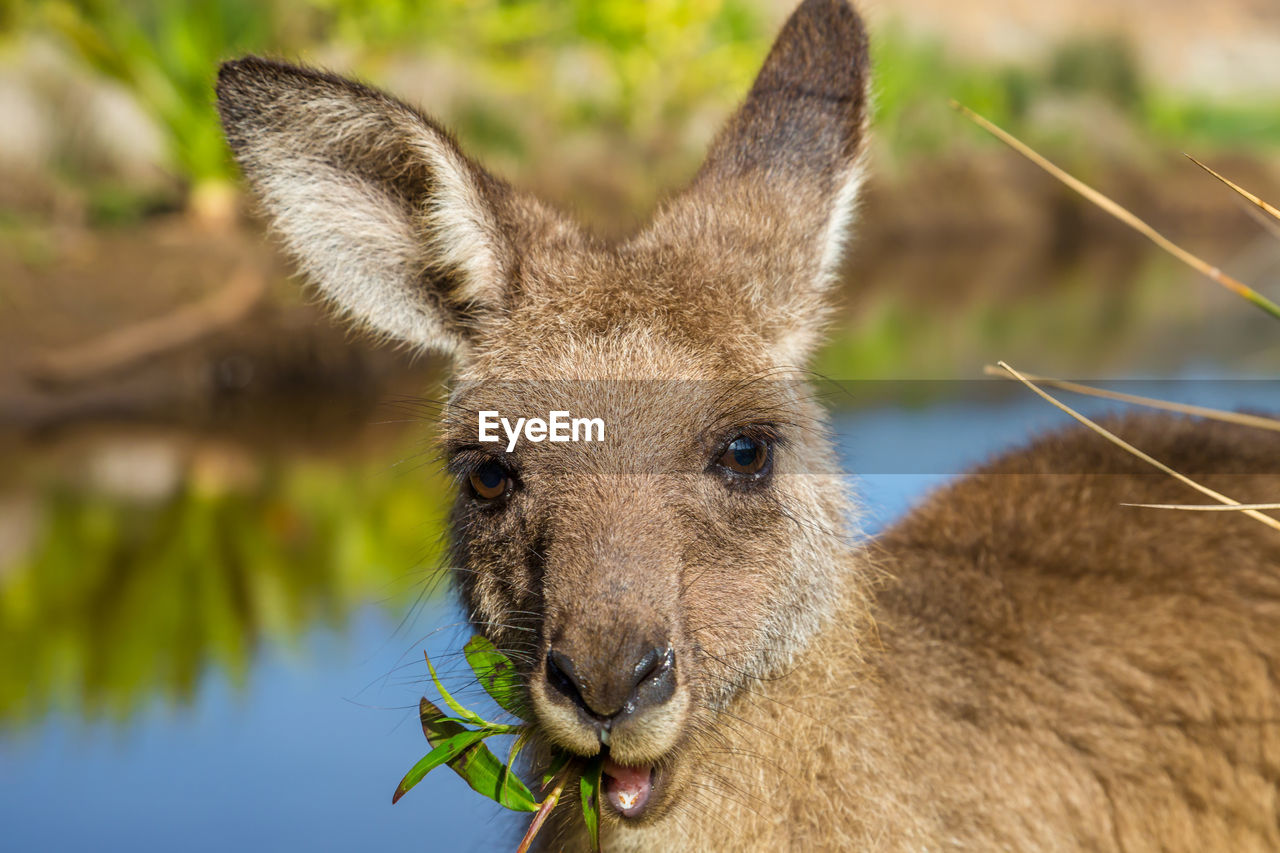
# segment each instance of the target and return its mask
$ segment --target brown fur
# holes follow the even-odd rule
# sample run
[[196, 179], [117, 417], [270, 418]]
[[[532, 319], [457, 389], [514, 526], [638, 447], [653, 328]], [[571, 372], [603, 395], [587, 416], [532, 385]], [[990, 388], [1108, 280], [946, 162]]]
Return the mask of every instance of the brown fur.
[[[255, 58], [225, 65], [218, 81], [219, 108], [236, 156], [290, 250], [323, 293], [356, 320], [393, 339], [453, 353], [457, 375], [444, 416], [444, 450], [461, 482], [452, 528], [460, 593], [476, 626], [521, 663], [543, 752], [551, 744], [590, 755], [600, 749], [596, 728], [551, 686], [549, 651], [571, 657], [592, 708], [618, 702], [632, 683], [620, 676], [645, 648], [674, 650], [674, 692], [615, 722], [608, 749], [617, 763], [654, 765], [660, 773], [650, 809], [632, 820], [606, 810], [603, 833], [608, 850], [871, 849], [1247, 850], [1276, 848], [1280, 734], [1275, 668], [1280, 649], [1280, 536], [1247, 518], [1121, 509], [1121, 501], [1185, 501], [1187, 489], [1148, 471], [1093, 435], [1074, 430], [1044, 439], [947, 487], [874, 543], [860, 544], [821, 411], [803, 381], [859, 182], [867, 107], [867, 52], [861, 21], [842, 0], [807, 0], [788, 21], [747, 100], [714, 143], [703, 171], [632, 239], [609, 245], [482, 171], [432, 120], [381, 93], [329, 75]], [[1222, 426], [1146, 417], [1116, 427], [1134, 443], [1243, 501], [1280, 496], [1280, 440]], [[522, 444], [506, 456], [476, 442], [477, 409], [515, 418], [561, 410], [606, 420], [607, 440], [597, 444]], [[727, 442], [742, 434], [770, 445], [773, 473], [749, 482], [716, 465]], [[509, 497], [485, 503], [465, 486], [468, 474], [495, 457], [513, 472]], [[547, 849], [584, 845], [582, 822], [569, 797], [542, 836]]]

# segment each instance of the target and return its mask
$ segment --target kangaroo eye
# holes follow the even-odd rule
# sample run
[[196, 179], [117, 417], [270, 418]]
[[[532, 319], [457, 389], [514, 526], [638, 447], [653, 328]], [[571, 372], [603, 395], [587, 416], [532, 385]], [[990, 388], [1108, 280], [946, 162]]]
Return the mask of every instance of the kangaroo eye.
[[745, 436], [739, 436], [730, 443], [718, 461], [720, 465], [738, 474], [747, 475], [753, 475], [762, 471], [768, 461], [769, 451], [768, 447], [764, 442]]
[[491, 501], [501, 497], [508, 493], [512, 484], [511, 478], [506, 469], [497, 462], [491, 461], [485, 463], [469, 475], [469, 484], [476, 497], [482, 500]]

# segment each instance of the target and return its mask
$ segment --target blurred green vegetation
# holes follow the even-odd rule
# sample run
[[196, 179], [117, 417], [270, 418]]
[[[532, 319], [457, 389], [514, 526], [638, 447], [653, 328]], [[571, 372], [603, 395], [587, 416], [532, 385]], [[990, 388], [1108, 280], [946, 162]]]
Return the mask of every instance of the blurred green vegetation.
[[[252, 51], [297, 58], [348, 71], [389, 86], [416, 74], [414, 95], [453, 126], [478, 155], [523, 163], [540, 137], [572, 138], [579, 131], [618, 142], [619, 159], [631, 155], [639, 139], [654, 149], [653, 158], [696, 161], [707, 136], [747, 88], [772, 39], [776, 12], [759, 0], [397, 0], [374, 3], [352, 0], [4, 0], [0, 15], [10, 33], [47, 32], [99, 73], [125, 84], [164, 130], [174, 172], [190, 183], [229, 181], [233, 172], [212, 108], [212, 81], [219, 61]], [[951, 96], [1042, 145], [1055, 140], [1036, 136], [1036, 107], [1059, 98], [1090, 98], [1121, 115], [1152, 143], [1177, 148], [1280, 146], [1278, 103], [1224, 103], [1164, 92], [1141, 76], [1128, 44], [1114, 37], [1067, 41], [1036, 66], [989, 65], [951, 59], [937, 44], [910, 38], [901, 27], [888, 26], [875, 34], [876, 126], [883, 147], [895, 160], [934, 155], [956, 146], [995, 144], [966, 130], [945, 106]], [[106, 220], [125, 219], [137, 212], [116, 187], [98, 206]], [[1092, 127], [1078, 126], [1073, 140], [1056, 140], [1067, 156], [1087, 146]]]
[[210, 77], [220, 57], [259, 48], [273, 42], [288, 50], [287, 31], [280, 27], [273, 4], [244, 0], [184, 0], [180, 2], [137, 0], [52, 0], [39, 5], [40, 14], [26, 17], [32, 26], [48, 28], [63, 38], [76, 54], [99, 72], [126, 85], [163, 128], [174, 167], [186, 178], [195, 182], [226, 177], [229, 173], [225, 150], [211, 106]]
[[953, 98], [1014, 133], [1069, 161], [1087, 155], [1087, 148], [1107, 142], [1096, 137], [1100, 130], [1082, 122], [1069, 128], [1067, 138], [1057, 138], [1038, 123], [1036, 108], [1062, 101], [1091, 102], [1095, 110], [1108, 110], [1125, 122], [1151, 151], [1193, 148], [1201, 150], [1280, 148], [1280, 97], [1255, 101], [1221, 102], [1206, 97], [1166, 92], [1142, 76], [1130, 44], [1121, 38], [1107, 35], [1072, 38], [1059, 45], [1037, 65], [983, 65], [949, 59], [941, 45], [908, 37], [899, 27], [878, 32], [874, 44], [876, 101], [875, 129], [891, 156], [898, 160], [939, 154], [956, 147], [958, 127], [965, 145], [999, 144], [981, 134], [976, 141], [945, 107], [948, 98]]
[[[341, 66], [376, 81], [385, 76], [387, 67], [407, 55], [444, 59], [459, 69], [467, 89], [524, 99], [547, 120], [561, 126], [599, 125], [632, 131], [702, 101], [729, 102], [745, 88], [767, 44], [755, 5], [747, 0], [656, 0], [644, 3], [585, 0], [389, 0], [372, 4], [355, 0], [177, 0], [57, 0], [36, 4], [9, 1], [13, 29], [55, 33], [83, 62], [130, 88], [166, 132], [174, 167], [191, 182], [227, 179], [232, 170], [211, 105], [213, 79], [220, 61], [251, 52], [298, 57], [321, 64]], [[520, 148], [520, 139], [509, 119], [477, 99], [459, 107], [452, 118], [462, 135], [484, 150]]]
[[8, 568], [0, 593], [0, 728], [31, 722], [53, 709], [92, 719], [122, 720], [158, 696], [178, 705], [191, 702], [203, 672], [214, 667], [242, 684], [261, 641], [288, 645], [319, 625], [340, 629], [347, 615], [365, 602], [379, 601], [398, 619], [419, 596], [442, 593], [447, 587], [440, 572], [448, 491], [439, 477], [421, 472], [393, 473], [384, 459], [404, 456], [393, 451], [379, 463], [340, 466], [330, 461], [265, 461], [252, 487], [230, 489], [204, 483], [196, 472], [175, 495], [151, 506], [95, 492], [81, 484], [51, 483], [40, 496], [40, 529], [30, 553]]

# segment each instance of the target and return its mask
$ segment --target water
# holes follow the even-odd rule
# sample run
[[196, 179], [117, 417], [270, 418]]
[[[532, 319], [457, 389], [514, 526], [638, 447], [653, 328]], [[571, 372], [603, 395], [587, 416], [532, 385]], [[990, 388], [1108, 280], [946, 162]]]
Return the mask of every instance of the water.
[[[280, 567], [240, 566], [249, 573], [238, 637], [219, 620], [179, 595], [157, 603], [209, 627], [193, 655], [143, 656], [135, 667], [93, 654], [95, 642], [162, 648], [186, 636], [180, 628], [159, 629], [146, 620], [120, 618], [108, 640], [53, 637], [30, 652], [43, 662], [9, 690], [0, 736], [0, 815], [6, 850], [349, 850], [354, 848], [488, 850], [523, 822], [473, 794], [447, 770], [433, 773], [394, 808], [389, 798], [399, 777], [427, 749], [416, 719], [416, 701], [424, 690], [423, 648], [446, 667], [468, 633], [456, 608], [427, 581], [431, 548], [420, 544], [438, 533], [438, 500], [420, 497], [418, 474], [403, 472], [394, 453], [355, 467], [365, 472], [356, 484], [326, 467], [259, 477], [254, 500], [237, 502], [206, 486], [165, 501], [178, 506], [183, 541], [194, 539], [206, 511], [238, 541], [259, 539], [261, 518], [280, 526], [287, 545], [291, 524], [309, 526], [312, 545], [239, 552], [227, 541], [212, 564], [278, 560]], [[836, 427], [845, 468], [863, 472], [856, 480], [872, 533], [899, 516], [930, 489], [1035, 431], [1064, 425], [1065, 416], [1029, 395], [1012, 388], [1009, 395], [962, 393], [911, 407], [886, 404], [837, 414]], [[1125, 388], [1204, 404], [1280, 408], [1278, 383], [1194, 382]], [[72, 501], [70, 530], [95, 530], [82, 516], [114, 511], [53, 495], [47, 501]], [[299, 591], [289, 558], [310, 566], [325, 582]], [[327, 531], [317, 520], [327, 512], [356, 524]], [[4, 619], [14, 619], [16, 587], [10, 577]], [[10, 670], [23, 664], [12, 644], [0, 656]], [[346, 562], [373, 569], [367, 578], [344, 575]], [[273, 515], [292, 502], [302, 506], [302, 519]], [[119, 553], [151, 557], [150, 545], [133, 543]], [[156, 510], [125, 507], [124, 516], [144, 515], [153, 525]], [[1117, 406], [1086, 400], [1080, 406], [1094, 414]], [[192, 560], [156, 563], [177, 572]], [[60, 667], [81, 673], [59, 683]], [[27, 644], [36, 642], [10, 625], [5, 627]], [[48, 669], [52, 686], [33, 683]], [[366, 519], [350, 507], [373, 506]], [[86, 675], [100, 669], [114, 674], [95, 679]], [[215, 596], [219, 587], [205, 585], [204, 596]]]

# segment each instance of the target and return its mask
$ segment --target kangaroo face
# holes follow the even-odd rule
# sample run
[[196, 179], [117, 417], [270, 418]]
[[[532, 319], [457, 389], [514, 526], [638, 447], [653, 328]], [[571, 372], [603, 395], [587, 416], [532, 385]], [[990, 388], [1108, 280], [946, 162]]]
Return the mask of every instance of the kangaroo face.
[[[218, 81], [219, 108], [234, 152], [287, 247], [320, 290], [348, 315], [384, 336], [452, 354], [456, 378], [442, 419], [445, 457], [459, 484], [451, 530], [458, 585], [472, 622], [524, 667], [533, 719], [542, 739], [586, 756], [607, 749], [606, 789], [613, 819], [637, 823], [656, 820], [684, 797], [696, 755], [706, 753], [725, 712], [750, 683], [783, 670], [834, 609], [848, 521], [837, 468], [820, 410], [802, 381], [858, 183], [866, 109], [866, 46], [860, 20], [844, 2], [809, 0], [787, 22], [746, 101], [723, 130], [691, 186], [668, 202], [642, 231], [622, 243], [602, 245], [564, 217], [485, 173], [430, 119], [385, 95], [330, 75], [254, 58], [226, 64]], [[496, 412], [506, 419], [545, 417], [554, 410], [604, 422], [602, 441], [481, 442], [479, 412]]]
[[[575, 346], [521, 349], [519, 359], [534, 352], [547, 379], [516, 380], [496, 362], [465, 374], [450, 402], [445, 441], [451, 467], [462, 483], [452, 517], [460, 585], [472, 619], [495, 641], [527, 663], [530, 702], [545, 736], [558, 745], [589, 756], [607, 744], [612, 762], [626, 768], [671, 768], [693, 732], [708, 730], [718, 712], [746, 683], [779, 671], [831, 607], [836, 585], [833, 574], [843, 530], [841, 494], [819, 412], [801, 384], [790, 380], [762, 348], [703, 352], [645, 326], [626, 325], [608, 336], [569, 335]], [[522, 442], [511, 452], [477, 443], [474, 412], [492, 410], [528, 417], [558, 409], [597, 418], [606, 425], [604, 442], [558, 444]], [[629, 814], [657, 807], [652, 778], [642, 779]], [[620, 365], [645, 366], [627, 378], [614, 378]]]

